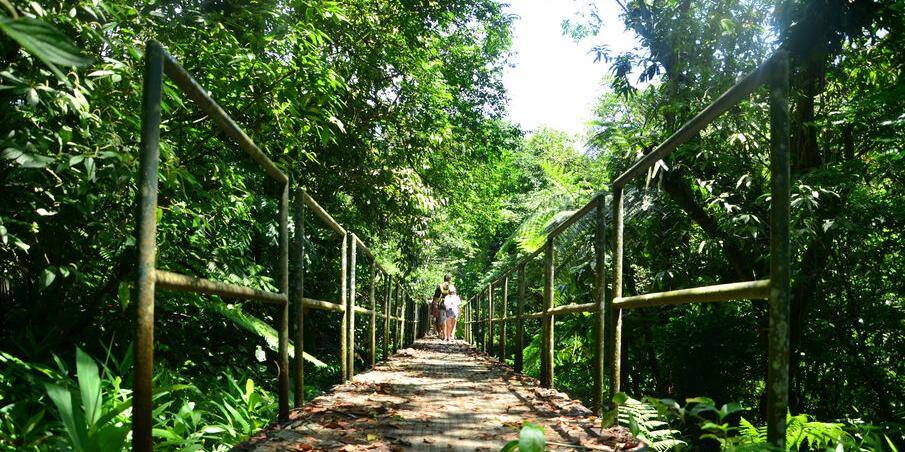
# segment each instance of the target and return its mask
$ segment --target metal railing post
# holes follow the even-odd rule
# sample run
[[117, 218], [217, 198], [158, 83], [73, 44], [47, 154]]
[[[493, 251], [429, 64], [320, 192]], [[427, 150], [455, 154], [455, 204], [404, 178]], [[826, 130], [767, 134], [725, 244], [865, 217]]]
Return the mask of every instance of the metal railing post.
[[377, 268], [376, 263], [372, 260], [370, 268], [369, 279], [369, 305], [371, 311], [369, 329], [369, 344], [370, 366], [372, 369], [376, 364], [376, 352], [377, 348], [376, 337], [376, 328], [377, 310], [375, 293], [376, 291], [376, 274]]
[[407, 298], [409, 316], [409, 320], [408, 322], [409, 326], [407, 334], [408, 341], [409, 345], [414, 344], [416, 325], [416, 308], [413, 297], [409, 294]]
[[279, 365], [278, 388], [278, 420], [287, 420], [289, 416], [289, 390], [290, 385], [289, 376], [289, 355], [288, 351], [289, 335], [289, 237], [288, 227], [289, 207], [289, 182], [287, 181], [283, 186], [280, 204], [279, 221], [279, 247], [280, 259], [279, 263], [280, 283], [280, 292], [287, 297], [282, 304], [279, 319], [279, 336], [278, 345]]
[[479, 301], [479, 313], [478, 326], [479, 330], [478, 332], [481, 349], [486, 352], [486, 344], [487, 340], [486, 333], [487, 330], [486, 325], [487, 314], [486, 301], [486, 287], [481, 290]]
[[135, 353], [135, 368], [133, 392], [133, 430], [132, 447], [134, 451], [149, 452], [153, 449], [152, 428], [152, 390], [154, 339], [154, 318], [157, 205], [159, 148], [164, 51], [158, 42], [151, 41], [146, 45], [142, 108], [141, 154], [139, 179], [137, 240], [138, 254], [136, 283], [137, 295]]
[[348, 284], [347, 307], [347, 354], [345, 358], [347, 361], [347, 373], [346, 380], [351, 380], [355, 373], [355, 314], [355, 305], [357, 285], [356, 277], [357, 273], [357, 236], [353, 233], [348, 233]]
[[421, 324], [420, 324], [422, 317], [421, 309], [421, 305], [416, 298], [413, 298], [414, 321], [413, 338], [413, 342], [417, 340], [421, 334]]
[[[607, 404], [611, 401], [613, 396], [621, 389], [620, 375], [621, 369], [621, 310], [616, 308], [611, 304], [607, 307], [611, 308], [606, 316], [607, 320], [607, 351], [608, 359], [605, 360], [609, 383], [607, 394]], [[613, 196], [613, 217], [615, 232], [613, 255], [613, 298], [622, 297], [623, 291], [623, 259], [624, 225], [623, 191], [622, 187], [614, 187]]]
[[494, 310], [493, 287], [492, 281], [487, 287], [487, 316], [486, 320], [487, 324], [485, 336], [484, 352], [489, 355], [493, 353], [494, 333]]
[[401, 284], [400, 289], [400, 295], [399, 318], [398, 322], [399, 326], [399, 348], [403, 348], [406, 346], [405, 339], [405, 320], [406, 299], [407, 295], [405, 286]]
[[[275, 326], [278, 336], [278, 415], [280, 419], [288, 419], [289, 403], [289, 239], [288, 228], [290, 179], [272, 162], [178, 62], [166, 52], [158, 42], [152, 40], [147, 42], [142, 95], [142, 120], [137, 227], [136, 233], [138, 253], [136, 280], [136, 307], [135, 370], [133, 390], [132, 450], [149, 451], [153, 448], [152, 425], [154, 318], [155, 293], [157, 289], [192, 292], [211, 295], [230, 296], [276, 304], [282, 308]], [[241, 148], [281, 185], [282, 190], [279, 211], [279, 260], [276, 269], [281, 292], [277, 293], [184, 275], [156, 268], [156, 236], [161, 104], [164, 74], [168, 76], [178, 88], [215, 122], [226, 135], [236, 140]]]
[[387, 274], [385, 279], [384, 302], [384, 324], [383, 333], [382, 356], [382, 360], [386, 361], [389, 355], [390, 330], [391, 310], [391, 302], [393, 282], [393, 277]]
[[482, 295], [480, 291], [474, 296], [474, 306], [472, 314], [472, 342], [476, 349], [479, 349], [481, 338], [479, 329], [479, 324], [481, 316], [480, 303], [481, 297]]
[[401, 304], [400, 300], [401, 286], [398, 280], [394, 289], [393, 310], [393, 317], [394, 317], [392, 325], [393, 329], [393, 342], [392, 351], [395, 355], [399, 348], [400, 336], [400, 327], [399, 319], [401, 315], [401, 309], [400, 311]]
[[474, 308], [472, 314], [472, 342], [476, 349], [479, 349], [481, 339], [479, 328], [478, 330], [481, 317], [480, 302], [482, 294], [480, 290], [474, 297]]
[[304, 303], [305, 250], [305, 205], [303, 201], [304, 189], [300, 189], [296, 193], [294, 213], [295, 231], [295, 273], [293, 288], [292, 301], [295, 305], [296, 310], [295, 327], [295, 363], [294, 406], [298, 408], [304, 404]]
[[479, 314], [478, 307], [478, 294], [472, 296], [472, 300], [469, 311], [469, 341], [471, 345], [476, 347], [477, 345], [476, 323]]
[[404, 286], [400, 295], [401, 298], [400, 303], [399, 328], [399, 340], [400, 348], [405, 348], [407, 345], [407, 334], [406, 330], [407, 310], [407, 293]]
[[790, 123], [788, 99], [789, 83], [789, 65], [788, 54], [784, 49], [777, 52], [774, 70], [769, 83], [770, 91], [771, 135], [771, 206], [770, 229], [770, 282], [768, 342], [767, 411], [768, 444], [785, 451], [786, 415], [788, 410], [790, 309], [789, 305], [790, 257], [789, 223], [790, 219], [790, 162], [789, 149]]
[[516, 303], [517, 303], [516, 338], [515, 336], [516, 345], [514, 367], [517, 372], [522, 372], [524, 367], [524, 357], [523, 353], [524, 347], [524, 309], [526, 292], [525, 269], [525, 263], [521, 263], [518, 267], [518, 291]]
[[400, 344], [403, 349], [408, 345], [408, 340], [406, 328], [408, 309], [408, 293], [404, 289], [402, 296], [400, 311]]
[[469, 314], [468, 312], [469, 320], [468, 330], [469, 338], [469, 342], [472, 346], [476, 346], [475, 322], [476, 316], [477, 299], [477, 295], [474, 295], [469, 306]]
[[413, 312], [414, 316], [413, 331], [413, 342], [419, 338], [421, 331], [420, 318], [421, 320], [421, 304], [416, 302], [416, 299], [413, 298]]
[[343, 306], [343, 310], [340, 328], [340, 352], [341, 382], [347, 381], [349, 376], [347, 355], [348, 353], [348, 319], [349, 315], [348, 302], [348, 286], [347, 282], [348, 270], [348, 257], [349, 235], [347, 232], [342, 239], [340, 254], [340, 285], [339, 304]]
[[470, 343], [469, 333], [470, 321], [469, 317], [470, 317], [471, 300], [468, 299], [462, 310], [462, 317], [461, 322], [463, 329], [463, 339], [466, 343]]
[[544, 287], [544, 314], [542, 318], [543, 328], [543, 348], [541, 354], [541, 375], [540, 382], [542, 387], [549, 388], [553, 388], [554, 356], [554, 318], [553, 314], [547, 312], [553, 307], [554, 303], [553, 283], [554, 273], [554, 237], [549, 237], [545, 244], [544, 261], [545, 268]]
[[509, 275], [507, 272], [503, 278], [501, 308], [500, 318], [501, 318], [499, 330], [500, 330], [499, 349], [499, 360], [505, 364], [506, 358], [506, 320], [508, 316], [508, 297]]
[[465, 324], [465, 334], [466, 340], [470, 345], [474, 345], [474, 330], [473, 326], [474, 316], [474, 297], [473, 295], [469, 301], [468, 299], [468, 310], [466, 315], [468, 316], [468, 323]]
[[606, 242], [606, 214], [605, 195], [600, 193], [597, 197], [597, 203], [595, 215], [596, 224], [594, 235], [595, 277], [595, 294], [596, 311], [594, 315], [595, 324], [594, 355], [594, 384], [592, 402], [593, 410], [598, 416], [602, 415], [605, 407], [609, 403], [605, 400], [604, 391], [604, 382], [606, 378], [605, 365], [606, 348], [605, 347], [607, 330], [606, 325], [606, 315], [611, 309], [611, 303], [607, 305], [606, 292], [606, 273], [605, 264]]

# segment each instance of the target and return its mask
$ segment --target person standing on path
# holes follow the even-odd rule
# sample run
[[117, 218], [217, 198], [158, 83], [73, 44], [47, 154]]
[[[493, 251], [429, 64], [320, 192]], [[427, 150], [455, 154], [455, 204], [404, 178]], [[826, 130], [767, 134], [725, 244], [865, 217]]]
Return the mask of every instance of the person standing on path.
[[450, 286], [448, 295], [444, 298], [442, 307], [445, 312], [444, 339], [448, 341], [455, 340], [456, 325], [460, 310], [461, 298], [457, 295], [457, 291], [454, 286]]
[[451, 275], [448, 274], [444, 276], [444, 281], [437, 286], [432, 300], [433, 310], [433, 328], [439, 337], [445, 338], [444, 330], [445, 318], [445, 312], [443, 306], [444, 298], [448, 295], [451, 285]]

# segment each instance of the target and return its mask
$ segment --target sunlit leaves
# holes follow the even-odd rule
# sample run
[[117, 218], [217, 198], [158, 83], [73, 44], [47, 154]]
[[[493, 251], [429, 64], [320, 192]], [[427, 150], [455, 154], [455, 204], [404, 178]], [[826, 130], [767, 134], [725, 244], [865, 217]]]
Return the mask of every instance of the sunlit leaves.
[[0, 30], [14, 40], [26, 50], [46, 64], [57, 76], [60, 81], [69, 84], [68, 78], [63, 74], [57, 66], [81, 67], [91, 64], [92, 59], [84, 56], [81, 51], [64, 35], [50, 25], [41, 20], [25, 17], [16, 19], [0, 18]]

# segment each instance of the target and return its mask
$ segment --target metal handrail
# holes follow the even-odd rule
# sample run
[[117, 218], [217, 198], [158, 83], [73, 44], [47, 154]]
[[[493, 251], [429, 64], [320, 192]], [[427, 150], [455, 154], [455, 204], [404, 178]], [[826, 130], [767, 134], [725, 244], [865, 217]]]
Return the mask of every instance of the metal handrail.
[[[289, 418], [289, 304], [296, 305], [295, 368], [295, 406], [304, 403], [303, 329], [305, 308], [338, 312], [343, 315], [341, 356], [344, 382], [354, 374], [354, 313], [370, 315], [370, 338], [371, 366], [375, 364], [377, 352], [376, 317], [384, 317], [383, 359], [387, 358], [391, 320], [397, 322], [393, 343], [394, 350], [404, 343], [409, 345], [418, 335], [420, 309], [411, 301], [410, 290], [396, 280], [395, 305], [392, 296], [393, 277], [380, 266], [374, 255], [357, 236], [344, 228], [303, 190], [296, 190], [295, 215], [296, 273], [293, 278], [293, 291], [289, 290], [289, 234], [288, 229], [290, 180], [193, 78], [158, 42], [151, 40], [146, 44], [143, 97], [137, 229], [138, 245], [135, 374], [133, 392], [133, 450], [145, 452], [152, 451], [153, 337], [155, 289], [182, 291], [257, 301], [276, 305], [281, 308], [277, 329], [279, 335], [278, 356], [278, 416], [281, 421]], [[164, 75], [168, 76], [181, 91], [191, 99], [269, 175], [282, 189], [279, 212], [279, 292], [271, 292], [233, 284], [185, 275], [156, 268], [156, 243], [159, 146]], [[332, 230], [343, 236], [340, 281], [340, 303], [335, 303], [304, 297], [305, 254], [304, 215], [306, 206]], [[369, 309], [355, 304], [356, 249], [362, 249], [371, 260], [369, 279]], [[378, 313], [375, 294], [378, 271], [382, 274], [387, 289], [382, 313]], [[411, 324], [409, 335], [405, 334], [405, 324]], [[391, 315], [393, 305], [397, 308], [396, 316]]]
[[[523, 369], [524, 319], [540, 318], [543, 330], [541, 357], [541, 384], [545, 387], [553, 387], [553, 338], [554, 316], [567, 313], [594, 312], [597, 335], [594, 350], [594, 408], [599, 413], [605, 410], [614, 393], [620, 390], [621, 310], [688, 303], [714, 302], [751, 299], [769, 299], [769, 337], [767, 389], [768, 439], [771, 445], [784, 449], [786, 411], [788, 406], [789, 300], [789, 117], [788, 100], [789, 64], [787, 51], [781, 48], [614, 180], [611, 185], [615, 242], [613, 248], [613, 294], [608, 297], [605, 290], [604, 255], [606, 251], [605, 197], [600, 193], [547, 234], [544, 246], [526, 255], [486, 284], [465, 305], [465, 337], [472, 344], [482, 343], [484, 352], [492, 352], [495, 324], [500, 324], [499, 358], [506, 359], [506, 341], [505, 324], [514, 320], [518, 322], [516, 333], [515, 370]], [[771, 174], [770, 279], [684, 289], [623, 297], [622, 288], [624, 224], [623, 189], [628, 182], [648, 170], [682, 144], [696, 136], [701, 130], [764, 84], [770, 87], [771, 136]], [[558, 235], [595, 210], [596, 206], [594, 302], [553, 307], [553, 242]], [[545, 257], [544, 270], [544, 310], [537, 312], [524, 314], [525, 294], [524, 266], [542, 253]], [[508, 299], [508, 279], [517, 268], [519, 289], [516, 299], [518, 315], [510, 315], [505, 307]], [[503, 317], [495, 319], [494, 290], [502, 283]], [[604, 380], [610, 382], [604, 395]]]
[[644, 294], [635, 296], [613, 298], [613, 308], [622, 309], [629, 309], [645, 307], [672, 305], [691, 303], [715, 302], [745, 300], [760, 300], [769, 298], [770, 279], [706, 286], [662, 292]]
[[286, 303], [288, 299], [286, 294], [270, 292], [237, 285], [200, 278], [195, 278], [182, 274], [156, 269], [154, 278], [157, 288], [181, 291], [251, 300], [280, 305]]
[[[278, 326], [279, 336], [279, 414], [281, 418], [288, 417], [288, 185], [288, 179], [225, 112], [158, 42], [152, 40], [147, 43], [143, 91], [142, 122], [137, 227], [138, 245], [135, 373], [133, 392], [133, 450], [151, 451], [153, 445], [152, 434], [153, 357], [154, 353], [154, 301], [157, 288], [212, 294], [255, 300], [276, 304], [282, 308]], [[170, 77], [177, 87], [197, 104], [225, 133], [236, 141], [282, 188], [279, 217], [280, 225], [280, 259], [278, 267], [280, 272], [280, 293], [272, 293], [226, 283], [197, 278], [156, 269], [156, 242], [159, 148], [162, 94], [164, 73]]]

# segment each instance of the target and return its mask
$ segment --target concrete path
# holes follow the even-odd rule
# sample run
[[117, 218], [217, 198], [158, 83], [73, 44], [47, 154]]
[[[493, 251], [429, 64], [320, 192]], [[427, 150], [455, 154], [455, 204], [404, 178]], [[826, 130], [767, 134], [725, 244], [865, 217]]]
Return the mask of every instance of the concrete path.
[[538, 387], [536, 380], [521, 375], [461, 342], [449, 343], [433, 339], [418, 340], [410, 349], [404, 349], [372, 370], [355, 376], [352, 382], [340, 385], [292, 414], [289, 422], [272, 426], [235, 449], [254, 451], [290, 450], [403, 450], [443, 451], [498, 450], [509, 440], [516, 439], [524, 421], [534, 422], [543, 425], [550, 450], [625, 450], [638, 444], [624, 428], [614, 428], [601, 431], [597, 420], [588, 409], [559, 392]]

